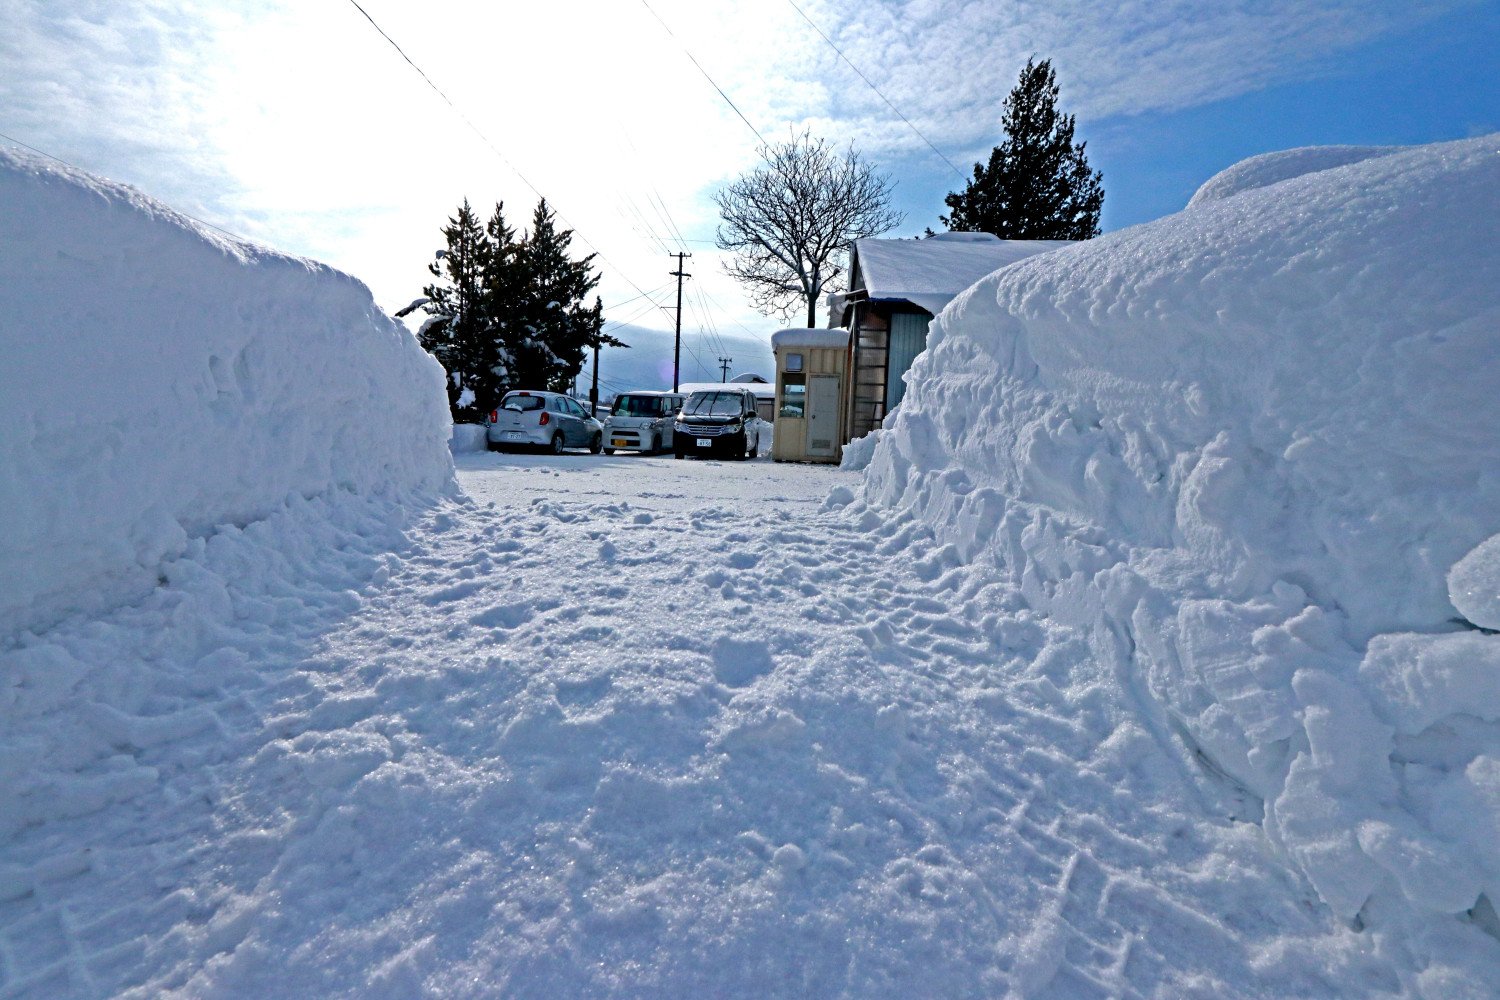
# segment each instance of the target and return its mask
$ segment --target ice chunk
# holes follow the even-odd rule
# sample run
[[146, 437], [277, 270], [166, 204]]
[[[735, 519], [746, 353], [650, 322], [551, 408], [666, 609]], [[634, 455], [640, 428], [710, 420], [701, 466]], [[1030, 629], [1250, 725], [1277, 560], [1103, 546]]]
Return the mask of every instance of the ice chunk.
[[1450, 569], [1447, 579], [1450, 599], [1454, 607], [1470, 622], [1483, 628], [1500, 630], [1500, 533], [1479, 545]]

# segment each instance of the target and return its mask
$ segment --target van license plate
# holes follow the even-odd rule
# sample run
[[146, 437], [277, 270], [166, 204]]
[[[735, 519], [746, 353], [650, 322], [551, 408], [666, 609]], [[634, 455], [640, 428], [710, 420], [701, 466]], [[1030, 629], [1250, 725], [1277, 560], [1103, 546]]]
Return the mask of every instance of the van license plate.
[[611, 440], [612, 446], [619, 447], [626, 447], [630, 443], [625, 439], [615, 438]]
[[699, 447], [712, 447], [712, 439], [700, 438], [696, 438], [696, 445]]

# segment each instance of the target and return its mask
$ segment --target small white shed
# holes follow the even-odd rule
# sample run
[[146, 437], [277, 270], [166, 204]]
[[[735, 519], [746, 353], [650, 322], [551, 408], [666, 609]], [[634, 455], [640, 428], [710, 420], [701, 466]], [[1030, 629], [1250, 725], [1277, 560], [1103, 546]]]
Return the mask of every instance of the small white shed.
[[844, 393], [848, 370], [849, 333], [838, 329], [795, 328], [775, 332], [771, 342], [777, 370], [776, 388], [777, 418], [772, 454], [773, 460], [835, 463], [841, 460], [842, 445], [846, 439]]

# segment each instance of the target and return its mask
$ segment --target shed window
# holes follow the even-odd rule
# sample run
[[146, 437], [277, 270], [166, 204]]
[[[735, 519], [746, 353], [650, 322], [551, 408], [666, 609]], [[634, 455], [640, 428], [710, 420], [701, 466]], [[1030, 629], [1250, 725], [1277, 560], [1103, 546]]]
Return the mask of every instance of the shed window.
[[787, 372], [782, 375], [782, 389], [779, 413], [779, 417], [803, 418], [805, 411], [805, 402], [806, 394], [805, 375]]
[[803, 372], [803, 355], [800, 353], [789, 353], [786, 355], [785, 370], [788, 372]]

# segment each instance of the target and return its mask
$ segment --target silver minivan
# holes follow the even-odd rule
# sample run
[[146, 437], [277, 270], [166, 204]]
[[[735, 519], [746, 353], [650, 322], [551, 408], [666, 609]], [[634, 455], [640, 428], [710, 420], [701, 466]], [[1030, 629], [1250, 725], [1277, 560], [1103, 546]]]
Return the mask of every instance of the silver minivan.
[[685, 399], [684, 394], [658, 391], [637, 391], [622, 394], [616, 397], [610, 414], [605, 418], [603, 450], [607, 455], [616, 450], [636, 450], [650, 454], [673, 449], [673, 419]]

